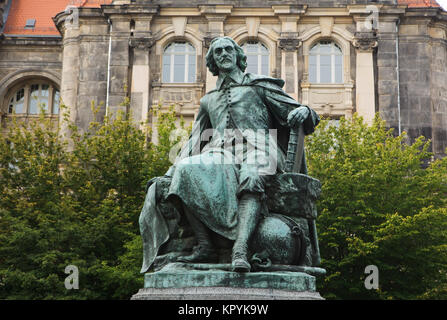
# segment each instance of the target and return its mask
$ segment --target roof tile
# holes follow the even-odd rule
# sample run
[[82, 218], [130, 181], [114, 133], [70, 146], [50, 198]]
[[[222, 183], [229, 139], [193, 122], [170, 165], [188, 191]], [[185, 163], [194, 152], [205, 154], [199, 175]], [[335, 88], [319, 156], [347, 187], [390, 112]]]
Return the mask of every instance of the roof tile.
[[[26, 35], [49, 36], [56, 36], [60, 35], [52, 19], [57, 14], [60, 12], [65, 11], [68, 6], [85, 7], [100, 7], [101, 4], [110, 4], [113, 0], [13, 0], [6, 22], [4, 30], [4, 34], [9, 35]], [[26, 21], [29, 19], [36, 19], [35, 29], [25, 29]]]
[[398, 2], [399, 4], [408, 5], [408, 7], [440, 7], [440, 5], [434, 0], [398, 0]]

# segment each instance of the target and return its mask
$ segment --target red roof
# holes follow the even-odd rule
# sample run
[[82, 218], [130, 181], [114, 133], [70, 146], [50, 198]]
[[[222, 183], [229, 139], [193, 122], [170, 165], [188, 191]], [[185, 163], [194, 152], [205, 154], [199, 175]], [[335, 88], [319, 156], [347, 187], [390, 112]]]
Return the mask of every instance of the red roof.
[[398, 0], [398, 3], [404, 5], [408, 5], [408, 7], [440, 7], [440, 5], [434, 0]]
[[[26, 35], [49, 36], [59, 36], [60, 34], [53, 22], [52, 17], [61, 12], [66, 10], [68, 6], [85, 7], [100, 7], [101, 4], [110, 4], [113, 0], [13, 0], [9, 11], [4, 30], [4, 35]], [[33, 29], [25, 29], [26, 23], [28, 19], [35, 19], [35, 25]]]
[[[4, 30], [4, 34], [9, 35], [21, 35], [56, 36], [60, 35], [52, 19], [57, 13], [64, 11], [68, 6], [87, 7], [99, 7], [103, 4], [110, 4], [113, 0], [13, 0], [11, 6], [6, 22]], [[409, 7], [441, 7], [435, 0], [398, 0], [398, 4], [405, 4]], [[33, 29], [24, 29], [28, 19], [36, 19], [35, 26]]]

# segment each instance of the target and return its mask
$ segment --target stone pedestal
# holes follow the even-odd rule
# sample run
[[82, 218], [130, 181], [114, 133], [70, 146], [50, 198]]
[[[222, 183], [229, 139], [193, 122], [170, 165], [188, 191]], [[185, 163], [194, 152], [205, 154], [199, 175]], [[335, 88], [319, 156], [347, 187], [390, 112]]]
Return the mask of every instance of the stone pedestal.
[[306, 273], [281, 271], [273, 272], [258, 272], [240, 273], [214, 269], [204, 270], [190, 270], [175, 268], [175, 263], [159, 271], [145, 274], [144, 281], [144, 287], [130, 299], [135, 300], [319, 300], [323, 299], [316, 290], [315, 277]]

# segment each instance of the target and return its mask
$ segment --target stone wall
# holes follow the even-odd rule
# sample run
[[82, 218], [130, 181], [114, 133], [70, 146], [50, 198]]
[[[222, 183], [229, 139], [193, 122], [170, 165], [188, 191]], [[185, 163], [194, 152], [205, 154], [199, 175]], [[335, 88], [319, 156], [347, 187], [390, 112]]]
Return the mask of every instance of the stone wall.
[[418, 11], [410, 9], [402, 21], [399, 33], [399, 50], [400, 58], [399, 62], [401, 114], [400, 113], [402, 130], [407, 132], [411, 141], [422, 135], [432, 140], [432, 149], [436, 157], [440, 156], [447, 146], [447, 71], [447, 56], [446, 19], [442, 24], [438, 19], [436, 10], [427, 10], [423, 15]]

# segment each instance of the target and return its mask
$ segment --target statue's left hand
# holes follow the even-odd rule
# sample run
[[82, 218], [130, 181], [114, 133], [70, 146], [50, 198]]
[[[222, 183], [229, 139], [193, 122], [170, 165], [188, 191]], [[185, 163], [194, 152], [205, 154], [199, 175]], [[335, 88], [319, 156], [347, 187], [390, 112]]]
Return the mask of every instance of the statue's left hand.
[[166, 176], [156, 177], [155, 177], [149, 180], [146, 185], [146, 192], [147, 192], [150, 186], [154, 183], [155, 183], [161, 179], [172, 179], [172, 177], [170, 176], [164, 175]]
[[309, 115], [310, 112], [308, 108], [304, 106], [301, 106], [291, 111], [288, 115], [288, 120], [287, 118], [288, 125], [292, 128], [296, 128], [300, 126], [305, 120]]

